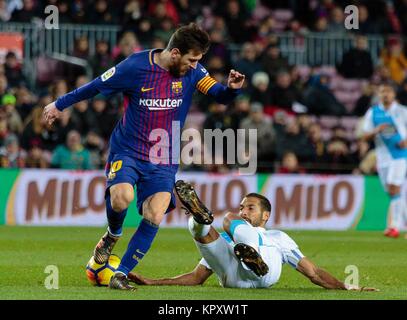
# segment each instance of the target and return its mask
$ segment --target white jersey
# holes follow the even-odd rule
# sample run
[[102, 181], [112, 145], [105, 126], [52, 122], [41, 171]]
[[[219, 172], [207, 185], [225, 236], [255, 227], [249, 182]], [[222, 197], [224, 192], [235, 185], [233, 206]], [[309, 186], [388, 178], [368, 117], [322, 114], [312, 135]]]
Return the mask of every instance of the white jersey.
[[203, 257], [199, 263], [214, 271], [218, 277], [220, 284], [224, 287], [253, 288], [266, 288], [271, 286], [279, 280], [281, 273], [283, 264], [288, 264], [295, 269], [299, 262], [304, 256], [299, 249], [297, 244], [284, 232], [277, 230], [267, 230], [260, 227], [255, 228], [259, 235], [259, 252], [265, 262], [269, 267], [269, 273], [262, 277], [256, 276], [253, 272], [244, 267], [236, 258], [233, 250], [234, 244], [233, 240], [225, 232], [221, 233], [221, 237], [215, 241], [209, 244], [196, 243]]
[[371, 133], [375, 128], [381, 124], [388, 124], [388, 127], [381, 133], [376, 135], [375, 140], [375, 146], [377, 158], [377, 168], [389, 167], [393, 160], [407, 159], [407, 149], [402, 149], [397, 146], [399, 142], [407, 138], [407, 107], [403, 106], [396, 102], [394, 102], [387, 111], [383, 105], [379, 104], [371, 107], [367, 112], [364, 118], [363, 129], [364, 133]]

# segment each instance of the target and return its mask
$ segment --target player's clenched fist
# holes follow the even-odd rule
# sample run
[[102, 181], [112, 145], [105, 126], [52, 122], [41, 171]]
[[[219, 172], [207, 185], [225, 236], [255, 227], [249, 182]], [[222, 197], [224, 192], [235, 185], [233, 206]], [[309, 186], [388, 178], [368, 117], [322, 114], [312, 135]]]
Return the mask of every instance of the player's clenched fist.
[[54, 101], [45, 107], [43, 113], [43, 117], [47, 124], [51, 125], [55, 120], [55, 119], [59, 118], [59, 117], [62, 112], [57, 109]]
[[227, 85], [229, 88], [234, 89], [240, 89], [243, 85], [245, 79], [245, 75], [242, 74], [237, 71], [232, 69], [229, 74]]

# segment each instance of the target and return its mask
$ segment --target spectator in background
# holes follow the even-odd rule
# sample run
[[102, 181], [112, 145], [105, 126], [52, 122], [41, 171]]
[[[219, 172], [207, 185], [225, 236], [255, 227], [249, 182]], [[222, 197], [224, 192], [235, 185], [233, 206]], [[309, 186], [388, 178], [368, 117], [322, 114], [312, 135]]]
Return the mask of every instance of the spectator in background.
[[82, 86], [83, 85], [84, 85], [90, 81], [90, 79], [85, 75], [81, 75], [77, 77], [75, 81], [75, 87], [78, 88]]
[[[45, 123], [42, 118], [42, 107], [37, 106], [33, 109], [31, 113], [27, 118], [23, 130], [21, 140], [21, 145], [25, 150], [29, 150], [34, 146], [39, 146], [41, 149], [44, 148], [43, 136], [46, 132], [46, 127]], [[40, 101], [47, 102], [48, 100], [40, 100]], [[50, 98], [49, 101], [53, 102]]]
[[107, 98], [100, 94], [93, 98], [92, 103], [92, 108], [93, 118], [94, 124], [91, 129], [100, 136], [107, 141], [109, 138], [118, 120], [118, 116], [116, 111], [109, 108], [109, 107]]
[[311, 162], [317, 166], [326, 162], [326, 144], [322, 138], [322, 131], [321, 127], [318, 123], [314, 123], [312, 124], [311, 124], [308, 130], [308, 138], [312, 152], [311, 158], [310, 161]]
[[355, 41], [355, 47], [344, 53], [341, 64], [339, 65], [338, 70], [345, 78], [354, 78], [367, 79], [371, 77], [373, 73], [373, 63], [371, 55], [368, 49], [368, 44], [367, 37], [362, 35], [357, 35]]
[[133, 30], [137, 28], [137, 24], [139, 20], [142, 16], [142, 7], [139, 0], [128, 0], [125, 5], [123, 9], [122, 17], [121, 22], [123, 26], [123, 30]]
[[359, 5], [358, 7], [359, 19], [359, 29], [357, 29], [358, 32], [364, 34], [375, 34], [380, 32], [380, 28], [377, 21], [376, 20], [371, 18], [369, 14], [369, 12], [366, 6], [364, 5]]
[[55, 130], [52, 128], [55, 128], [57, 139], [58, 144], [63, 144], [66, 140], [68, 133], [73, 130], [76, 130], [76, 127], [72, 118], [72, 108], [68, 108], [70, 109], [65, 109], [57, 120], [57, 123], [55, 123], [55, 126], [51, 126], [51, 130]]
[[313, 31], [321, 33], [328, 32], [328, 19], [324, 16], [319, 16], [315, 22]]
[[8, 7], [7, 2], [6, 0], [0, 0], [0, 20], [1, 22], [5, 22], [9, 21], [11, 17], [11, 13], [9, 11], [7, 7]]
[[312, 156], [311, 152], [313, 151], [309, 147], [309, 142], [307, 136], [301, 131], [300, 127], [296, 118], [292, 118], [285, 126], [282, 131], [278, 130], [276, 138], [276, 154], [278, 159], [282, 159], [285, 152], [290, 151], [294, 152], [300, 160], [304, 160], [308, 159]]
[[269, 76], [271, 81], [274, 82], [276, 75], [279, 70], [289, 70], [290, 67], [287, 59], [281, 55], [281, 51], [278, 45], [272, 45], [268, 46], [265, 50], [261, 58], [261, 63], [263, 68], [265, 72], [267, 72]]
[[88, 15], [89, 20], [96, 24], [113, 24], [117, 23], [117, 20], [115, 14], [115, 8], [113, 7], [109, 7], [109, 4], [107, 0], [96, 0], [96, 1], [93, 5], [91, 2], [87, 12], [89, 12], [89, 17]]
[[205, 1], [203, 0], [196, 0], [192, 1], [188, 0], [176, 0], [174, 4], [176, 6], [180, 21], [181, 24], [187, 24], [191, 21], [194, 21], [201, 13], [201, 9], [203, 6]]
[[86, 0], [73, 0], [75, 1], [71, 1], [71, 10], [72, 16], [71, 16], [74, 23], [85, 23], [87, 22], [86, 7]]
[[34, 17], [39, 15], [38, 14], [37, 9], [34, 0], [23, 0], [23, 7], [20, 9], [15, 10], [12, 14], [11, 19], [11, 21], [16, 22], [31, 22], [31, 21]]
[[327, 115], [342, 116], [347, 113], [346, 109], [336, 98], [329, 88], [329, 77], [323, 74], [321, 75], [316, 75], [311, 77], [308, 86], [305, 90], [303, 94], [303, 99], [304, 103], [308, 108], [310, 114], [319, 115]]
[[78, 130], [81, 135], [86, 135], [90, 129], [96, 127], [96, 120], [94, 115], [92, 111], [89, 107], [89, 100], [82, 100], [74, 105], [72, 110], [71, 119], [72, 125]]
[[260, 71], [255, 73], [254, 72], [252, 79], [252, 84], [253, 88], [250, 95], [251, 97], [251, 101], [254, 101], [259, 102], [264, 106], [272, 106], [271, 91], [269, 85], [270, 80], [268, 74], [264, 72]]
[[[146, 45], [153, 48], [157, 48], [156, 46], [150, 45], [152, 46], [148, 45], [152, 42], [153, 36], [153, 31], [154, 33], [153, 27], [151, 21], [148, 17], [143, 17], [138, 20], [137, 19], [137, 24], [135, 28], [131, 28], [131, 29], [136, 31], [137, 36], [141, 44]], [[124, 28], [124, 30], [128, 30], [130, 28]]]
[[5, 59], [4, 68], [5, 76], [7, 77], [8, 83], [10, 87], [16, 87], [24, 83], [25, 82], [25, 78], [22, 71], [22, 67], [17, 58], [16, 54], [10, 51], [6, 54]]
[[210, 74], [214, 74], [218, 73], [225, 74], [227, 69], [225, 65], [225, 63], [223, 59], [218, 56], [215, 55], [210, 57], [206, 64], [206, 68]]
[[102, 74], [107, 70], [113, 66], [113, 60], [111, 57], [109, 50], [109, 46], [106, 40], [99, 40], [96, 44], [96, 51], [94, 56], [90, 59], [90, 63], [92, 68], [94, 78]]
[[59, 18], [59, 23], [72, 23], [72, 19], [70, 9], [69, 2], [65, 0], [59, 0], [57, 3], [58, 12]]
[[247, 80], [250, 84], [250, 82], [254, 73], [261, 71], [261, 66], [259, 62], [257, 61], [257, 57], [256, 50], [253, 44], [249, 42], [247, 42], [242, 45], [241, 55], [239, 60], [237, 60], [234, 67], [242, 73], [245, 74]]
[[9, 94], [5, 94], [2, 98], [1, 103], [1, 108], [4, 108], [7, 118], [8, 125], [11, 132], [16, 133], [17, 135], [21, 134], [23, 128], [23, 124], [20, 116], [15, 107], [16, 103], [16, 99], [14, 95]]
[[255, 102], [250, 105], [250, 111], [249, 116], [241, 121], [240, 128], [245, 130], [245, 144], [246, 142], [245, 150], [253, 150], [253, 147], [248, 146], [250, 142], [249, 137], [249, 130], [254, 128], [257, 132], [257, 141], [254, 142], [257, 143], [257, 159], [259, 163], [258, 167], [258, 171], [266, 171], [271, 168], [265, 167], [265, 164], [275, 158], [274, 152], [273, 152], [275, 144], [275, 132], [273, 128], [271, 119], [268, 117], [266, 117], [263, 111], [263, 107], [259, 102]]
[[101, 162], [102, 156], [103, 151], [105, 146], [105, 143], [101, 136], [95, 131], [94, 130], [90, 130], [86, 136], [85, 143], [85, 148], [90, 151], [89, 152], [90, 156], [91, 167], [97, 169], [102, 169], [105, 163]]
[[292, 85], [291, 80], [290, 74], [286, 71], [280, 71], [276, 77], [276, 81], [275, 85], [271, 88], [271, 104], [278, 107], [286, 110], [287, 111], [291, 112], [293, 111], [292, 107], [294, 102], [298, 102], [303, 101], [300, 92]]
[[18, 137], [14, 134], [9, 134], [4, 140], [4, 147], [0, 148], [0, 167], [7, 168], [23, 168], [25, 165], [26, 152], [20, 148]]
[[8, 86], [8, 82], [6, 76], [2, 74], [0, 74], [0, 98], [2, 98], [7, 92]]
[[291, 79], [292, 86], [298, 91], [302, 93], [304, 89], [305, 85], [305, 81], [302, 80], [300, 74], [298, 67], [294, 65], [294, 66], [291, 67], [289, 71]]
[[7, 136], [9, 133], [8, 125], [7, 120], [7, 116], [5, 110], [2, 108], [0, 108], [0, 147], [4, 145], [4, 141]]
[[352, 152], [351, 153], [352, 163], [355, 164], [356, 168], [358, 168], [360, 164], [365, 158], [369, 152], [371, 148], [369, 142], [366, 141], [362, 139], [358, 139], [356, 143], [356, 149]]
[[153, 32], [153, 36], [161, 39], [166, 42], [168, 42], [171, 36], [175, 30], [174, 26], [173, 21], [170, 17], [164, 17], [160, 23], [160, 26]]
[[336, 6], [330, 10], [330, 18], [328, 24], [327, 31], [331, 33], [344, 34], [348, 31], [347, 30], [344, 25], [344, 21], [345, 17], [344, 16], [344, 9], [338, 6]]
[[299, 162], [297, 157], [295, 153], [289, 151], [285, 153], [284, 154], [282, 158], [281, 165], [277, 173], [282, 174], [302, 174], [306, 172], [305, 169], [304, 169], [299, 166]]
[[153, 48], [164, 49], [166, 47], [166, 43], [163, 39], [155, 37], [151, 39], [151, 47]]
[[76, 39], [73, 53], [71, 54], [76, 57], [87, 60], [89, 59], [89, 42], [87, 37], [86, 36], [82, 36], [77, 39]]
[[230, 70], [231, 61], [229, 51], [222, 32], [218, 29], [214, 29], [209, 32], [211, 41], [211, 45], [207, 53], [203, 58], [202, 63], [208, 67], [208, 62], [214, 58], [218, 58], [223, 64], [226, 69]]
[[[399, 88], [397, 94], [397, 99], [401, 105], [407, 106], [407, 78], [405, 79], [404, 79]], [[368, 109], [364, 110], [367, 111], [367, 110]]]
[[154, 1], [148, 2], [148, 14], [153, 17], [153, 25], [155, 29], [159, 27], [161, 20], [162, 20], [166, 17], [168, 17], [172, 19], [173, 25], [178, 25], [179, 23], [179, 14], [176, 7], [173, 2], [174, 1], [168, 0], [160, 0], [158, 1]]
[[275, 21], [272, 17], [271, 15], [267, 15], [259, 22], [258, 26], [257, 31], [254, 37], [254, 41], [260, 43], [265, 47], [269, 44], [269, 37], [275, 30]]
[[377, 89], [377, 86], [372, 83], [368, 83], [364, 84], [362, 94], [357, 101], [355, 107], [352, 111], [352, 115], [354, 115], [360, 117], [364, 116], [368, 109], [370, 107], [377, 102], [375, 99], [376, 96], [375, 93]]
[[391, 79], [399, 85], [406, 78], [407, 64], [407, 59], [402, 50], [402, 45], [399, 39], [394, 38], [390, 38], [388, 42], [388, 46], [382, 50], [380, 57], [382, 63], [384, 67], [388, 68], [390, 72]]
[[[216, 103], [212, 103], [209, 107], [209, 114], [203, 124], [203, 129], [210, 129], [212, 130], [219, 129], [223, 131], [231, 127], [232, 125], [232, 118], [227, 112], [227, 106], [222, 104]], [[222, 163], [226, 164], [227, 160], [227, 144], [223, 142], [223, 151], [215, 148], [220, 146], [212, 145], [212, 150], [207, 150], [212, 153], [213, 158], [212, 159], [212, 163], [216, 162], [215, 156], [217, 153], [222, 154], [223, 158]], [[214, 167], [211, 171], [217, 171], [219, 168]], [[206, 144], [204, 148], [209, 148]]]
[[343, 133], [344, 129], [336, 128], [334, 130], [334, 134], [330, 140], [327, 144], [327, 151], [326, 155], [327, 163], [329, 163], [329, 169], [330, 169], [337, 173], [351, 173], [350, 165], [352, 164], [352, 159], [348, 141], [343, 137]]
[[225, 11], [221, 16], [223, 16], [232, 42], [237, 43], [242, 43], [248, 40], [248, 34], [246, 31], [246, 14], [244, 11], [244, 9], [237, 0], [228, 0], [226, 4]]
[[66, 80], [62, 79], [56, 80], [51, 86], [50, 90], [53, 100], [57, 99], [58, 97], [67, 93], [68, 91], [68, 86]]
[[29, 150], [28, 148], [27, 158], [26, 156], [25, 163], [25, 167], [30, 168], [46, 168], [48, 167], [48, 163], [44, 155], [43, 151], [38, 144], [33, 144]]
[[232, 119], [232, 129], [236, 130], [240, 127], [241, 121], [247, 117], [248, 117], [250, 110], [250, 97], [247, 95], [242, 95], [244, 94], [237, 96], [234, 102], [234, 106], [232, 111], [230, 115], [231, 115]]
[[[23, 122], [25, 121], [25, 120], [29, 115], [34, 107], [37, 100], [37, 99], [34, 95], [28, 88], [24, 86], [20, 86], [15, 90], [16, 102], [16, 108]], [[51, 99], [49, 95], [47, 96]]]
[[54, 168], [68, 169], [79, 170], [83, 170], [92, 169], [92, 165], [89, 151], [82, 146], [81, 141], [81, 137], [78, 131], [74, 130], [70, 130], [68, 134], [66, 140], [66, 144], [62, 144], [57, 147], [53, 153], [51, 162], [51, 166]]
[[119, 46], [118, 47], [114, 49], [113, 55], [114, 61], [114, 65], [115, 65], [122, 61], [126, 58], [133, 53], [141, 50], [138, 40], [136, 36], [133, 32], [125, 32], [121, 38], [119, 42]]

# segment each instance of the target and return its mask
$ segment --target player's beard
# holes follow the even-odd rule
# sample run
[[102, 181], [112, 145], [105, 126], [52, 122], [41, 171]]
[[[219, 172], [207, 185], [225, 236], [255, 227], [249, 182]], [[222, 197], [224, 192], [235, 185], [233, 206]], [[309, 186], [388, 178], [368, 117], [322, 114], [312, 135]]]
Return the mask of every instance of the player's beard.
[[171, 75], [176, 78], [179, 78], [185, 75], [187, 73], [182, 70], [181, 71], [181, 66], [179, 64], [175, 64], [175, 65], [170, 66], [168, 70]]

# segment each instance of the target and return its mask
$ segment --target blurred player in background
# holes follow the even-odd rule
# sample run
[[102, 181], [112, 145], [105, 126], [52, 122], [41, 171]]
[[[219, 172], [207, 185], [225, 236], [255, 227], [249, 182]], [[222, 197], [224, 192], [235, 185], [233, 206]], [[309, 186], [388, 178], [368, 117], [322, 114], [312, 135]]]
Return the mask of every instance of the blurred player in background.
[[371, 288], [348, 286], [317, 266], [302, 254], [294, 240], [285, 233], [277, 230], [266, 230], [265, 226], [271, 214], [271, 204], [267, 198], [257, 193], [250, 193], [241, 200], [239, 214], [229, 213], [224, 217], [223, 226], [224, 231], [220, 235], [210, 224], [213, 220], [212, 214], [200, 201], [191, 185], [180, 180], [176, 184], [176, 189], [180, 199], [186, 208], [192, 215], [189, 220], [189, 229], [203, 258], [192, 272], [167, 279], [149, 279], [135, 273], [129, 273], [130, 279], [138, 284], [145, 285], [196, 285], [203, 284], [214, 272], [218, 277], [221, 286], [235, 288], [266, 288], [276, 284], [281, 275], [282, 265], [287, 263], [309, 279], [315, 284], [327, 289], [373, 291], [377, 289]]
[[[203, 66], [198, 63], [210, 46], [209, 35], [195, 24], [190, 24], [175, 31], [165, 49], [153, 49], [133, 54], [116, 66], [108, 70], [99, 77], [75, 90], [60, 97], [45, 108], [44, 117], [49, 124], [59, 117], [64, 109], [82, 100], [91, 98], [100, 93], [106, 96], [120, 92], [124, 92], [124, 114], [112, 133], [110, 141], [110, 152], [106, 167], [107, 185], [105, 196], [108, 225], [108, 229], [94, 249], [94, 258], [97, 263], [104, 264], [108, 259], [115, 244], [122, 234], [122, 227], [129, 205], [134, 200], [134, 185], [137, 185], [137, 204], [139, 212], [144, 217], [131, 240], [119, 266], [108, 287], [115, 289], [134, 290], [134, 286], [130, 286], [127, 275], [135, 267], [148, 251], [155, 237], [164, 215], [175, 207], [175, 200], [173, 189], [179, 160], [173, 161], [172, 138], [176, 133], [172, 131], [173, 122], [179, 122], [181, 129], [191, 104], [192, 95], [196, 89], [215, 98], [218, 103], [226, 104], [232, 101], [239, 93], [244, 81], [245, 76], [234, 70], [230, 71], [226, 87], [211, 78]], [[150, 137], [154, 129], [164, 130], [168, 138], [166, 142], [160, 137]], [[156, 143], [160, 143], [161, 154], [154, 152]]]
[[375, 143], [378, 173], [383, 186], [390, 197], [390, 203], [389, 208], [391, 213], [387, 229], [384, 234], [388, 237], [396, 238], [399, 237], [399, 231], [405, 220], [407, 207], [405, 201], [401, 195], [401, 187], [405, 180], [407, 167], [407, 108], [399, 104], [395, 99], [396, 94], [394, 88], [389, 84], [382, 84], [379, 88], [379, 95], [380, 103], [371, 107], [367, 112], [365, 116], [363, 128], [364, 133], [363, 138], [368, 141], [374, 139]]

